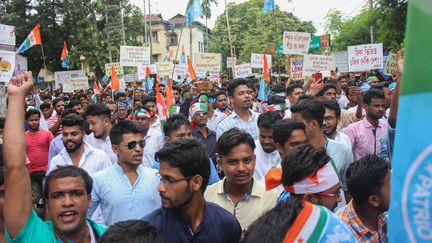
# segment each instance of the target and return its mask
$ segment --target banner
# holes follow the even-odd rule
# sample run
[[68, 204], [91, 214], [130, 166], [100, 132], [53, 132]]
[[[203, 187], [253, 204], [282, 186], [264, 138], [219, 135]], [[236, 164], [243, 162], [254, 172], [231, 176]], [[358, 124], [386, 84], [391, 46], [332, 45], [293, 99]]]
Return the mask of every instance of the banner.
[[237, 78], [245, 78], [251, 76], [252, 76], [252, 68], [250, 63], [246, 64], [243, 64], [234, 66], [234, 73], [235, 73], [234, 77]]
[[392, 75], [393, 73], [397, 73], [398, 69], [397, 68], [396, 54], [390, 52], [386, 58], [386, 60], [384, 66], [384, 74], [388, 75]]
[[11, 78], [12, 78], [15, 68], [15, 63], [16, 59], [15, 56], [15, 52], [11, 51], [8, 51], [0, 50], [0, 82], [8, 83]]
[[3, 45], [14, 46], [16, 45], [15, 26], [0, 24], [0, 44]]
[[195, 71], [220, 71], [221, 69], [221, 54], [217, 53], [196, 53], [195, 56], [194, 63], [194, 67]]
[[335, 59], [336, 65], [337, 68], [339, 73], [345, 73], [349, 72], [348, 57], [348, 52], [346, 51], [340, 51], [336, 52], [332, 52], [330, 55]]
[[352, 46], [348, 47], [349, 70], [350, 72], [370, 70], [373, 69], [382, 69], [384, 60], [383, 55], [383, 47], [382, 43], [378, 44], [371, 44]]
[[[263, 69], [264, 67], [264, 65], [263, 54], [251, 53], [251, 63], [250, 63], [252, 68], [258, 68]], [[266, 55], [267, 60], [270, 70], [272, 67], [272, 56], [270, 55]]]
[[310, 45], [311, 39], [311, 35], [310, 33], [302, 32], [291, 32], [285, 31], [283, 37], [283, 54], [290, 54], [303, 55], [308, 53]]
[[195, 72], [197, 77], [202, 79], [206, 78], [207, 71], [206, 73], [206, 71], [198, 70]]
[[111, 70], [113, 66], [115, 70], [117, 75], [122, 75], [124, 74], [123, 67], [119, 64], [121, 63], [117, 62], [115, 63], [106, 63], [105, 66], [105, 76], [106, 74], [109, 78], [111, 75]]
[[120, 46], [120, 65], [123, 66], [135, 66], [137, 67], [141, 65], [149, 65], [150, 63], [150, 49], [149, 47], [137, 46]]
[[151, 75], [152, 74], [157, 74], [157, 66], [156, 64], [152, 64], [150, 65], [142, 65], [137, 67], [137, 72], [139, 81], [140, 80], [144, 80], [146, 77], [146, 67], [149, 67]]
[[180, 79], [184, 79], [187, 75], [187, 65], [183, 64], [176, 64], [174, 68], [174, 72], [173, 79], [178, 80], [179, 78], [177, 77], [180, 77]]
[[237, 58], [236, 57], [232, 57], [231, 59], [231, 57], [227, 57], [226, 67], [229, 68], [231, 68], [235, 66], [237, 62]]
[[209, 76], [210, 81], [219, 83], [220, 77], [220, 72], [218, 71], [211, 71], [209, 72], [210, 78]]
[[87, 77], [74, 77], [69, 80], [69, 82], [64, 82], [63, 85], [63, 92], [72, 92], [75, 90], [84, 90], [89, 88], [88, 79]]
[[290, 62], [291, 72], [290, 71], [290, 76], [292, 80], [302, 80], [303, 78], [303, 58], [292, 58]]
[[303, 64], [303, 76], [310, 76], [315, 73], [319, 71], [326, 71], [335, 70], [336, 65], [335, 62], [334, 58], [330, 56], [320, 55], [304, 55]]
[[60, 85], [61, 84], [62, 84], [64, 93], [65, 92], [72, 92], [70, 91], [65, 91], [65, 85], [68, 90], [73, 89], [73, 85], [71, 85], [67, 84], [71, 82], [71, 79], [81, 79], [88, 78], [83, 70], [75, 70], [73, 71], [59, 71], [54, 73], [55, 87], [55, 89], [58, 89]]
[[173, 72], [174, 64], [171, 62], [158, 62], [157, 65], [158, 76], [162, 78], [166, 76], [171, 77], [171, 76]]

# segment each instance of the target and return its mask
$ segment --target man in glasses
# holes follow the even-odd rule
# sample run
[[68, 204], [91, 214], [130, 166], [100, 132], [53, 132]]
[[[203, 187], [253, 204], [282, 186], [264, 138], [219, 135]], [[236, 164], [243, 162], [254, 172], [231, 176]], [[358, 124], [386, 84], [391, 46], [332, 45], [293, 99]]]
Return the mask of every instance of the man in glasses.
[[234, 216], [224, 209], [217, 205], [209, 202], [206, 202], [203, 195], [206, 189], [210, 174], [210, 162], [207, 153], [199, 141], [193, 138], [180, 138], [166, 144], [155, 156], [160, 163], [160, 167], [158, 172], [160, 177], [160, 184], [158, 188], [162, 203], [162, 207], [142, 219], [148, 221], [160, 231], [164, 238], [164, 242], [196, 242], [229, 243], [238, 242], [241, 232], [241, 228]]
[[192, 119], [194, 126], [192, 130], [192, 136], [196, 138], [206, 145], [207, 152], [212, 160], [215, 161], [216, 137], [216, 132], [211, 130], [207, 127], [208, 117], [208, 106], [204, 103], [199, 102], [194, 104], [190, 107], [190, 111], [189, 113]]
[[113, 150], [117, 156], [117, 162], [110, 167], [98, 173], [93, 176], [94, 183], [92, 193], [92, 208], [88, 211], [89, 218], [100, 204], [100, 206], [106, 224], [111, 225], [117, 222], [132, 219], [139, 219], [160, 207], [161, 203], [159, 197], [157, 189], [159, 184], [159, 179], [156, 175], [156, 170], [142, 166], [143, 150], [145, 146], [145, 140], [143, 139], [141, 126], [132, 121], [120, 121], [118, 124], [114, 125], [110, 132], [110, 137]]

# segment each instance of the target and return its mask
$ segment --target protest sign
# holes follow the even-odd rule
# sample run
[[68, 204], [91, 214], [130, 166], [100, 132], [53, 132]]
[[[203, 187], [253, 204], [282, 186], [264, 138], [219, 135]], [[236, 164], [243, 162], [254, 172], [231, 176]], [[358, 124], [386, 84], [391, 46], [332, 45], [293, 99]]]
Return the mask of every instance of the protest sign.
[[150, 49], [149, 47], [139, 46], [120, 46], [120, 65], [123, 66], [132, 66], [149, 65], [150, 63]]
[[16, 59], [15, 56], [15, 52], [11, 51], [8, 51], [0, 50], [0, 82], [8, 83], [11, 78], [12, 78], [15, 68], [15, 63]]
[[173, 79], [178, 80], [178, 78], [179, 76], [181, 80], [182, 79], [186, 77], [187, 75], [187, 66], [184, 64], [176, 64], [174, 68], [174, 72]]
[[125, 82], [128, 83], [136, 82], [138, 78], [137, 73], [132, 73], [134, 74], [125, 74], [124, 77]]
[[221, 69], [221, 54], [217, 53], [197, 53], [195, 54], [194, 65], [195, 71], [220, 71]]
[[164, 78], [166, 76], [171, 77], [171, 74], [172, 76], [174, 66], [172, 62], [158, 62], [157, 65], [157, 72], [159, 77]]
[[117, 75], [122, 75], [124, 74], [123, 69], [123, 67], [119, 64], [121, 63], [117, 62], [115, 63], [106, 63], [105, 66], [105, 74], [109, 77], [111, 76], [112, 68], [113, 66], [114, 68], [114, 69]]
[[303, 75], [306, 76], [310, 76], [315, 73], [319, 71], [326, 71], [335, 70], [336, 65], [335, 62], [334, 58], [332, 56], [318, 55], [304, 55], [303, 64]]
[[252, 71], [251, 64], [249, 63], [247, 64], [235, 65], [234, 67], [234, 71], [235, 75], [233, 76], [236, 78], [245, 78], [251, 76], [252, 76]]
[[330, 55], [335, 59], [336, 66], [338, 70], [339, 73], [345, 73], [349, 72], [348, 57], [348, 52], [346, 51], [340, 51], [336, 52], [332, 52]]
[[384, 66], [384, 74], [391, 75], [398, 72], [396, 57], [396, 54], [390, 52], [386, 59]]
[[207, 73], [206, 71], [198, 70], [195, 71], [197, 77], [200, 78], [205, 78]]
[[291, 32], [285, 31], [283, 37], [283, 54], [292, 54], [303, 55], [308, 53], [310, 45], [311, 39], [311, 35], [310, 33], [302, 32]]
[[157, 74], [157, 66], [156, 64], [153, 64], [149, 65], [141, 65], [137, 67], [138, 79], [140, 80], [144, 80], [146, 77], [146, 67], [149, 67], [150, 71], [150, 74]]
[[373, 69], [383, 69], [383, 47], [382, 43], [378, 44], [370, 44], [353, 46], [349, 46], [348, 49], [349, 71], [353, 72], [354, 71], [363, 71]]
[[63, 83], [63, 92], [72, 92], [75, 90], [87, 89], [89, 88], [88, 79], [87, 77], [76, 77], [72, 78], [72, 76], [69, 81]]
[[0, 24], [0, 44], [10, 46], [15, 46], [16, 42], [15, 31], [15, 26]]
[[[259, 68], [263, 69], [264, 67], [264, 63], [263, 54], [251, 53], [251, 63], [250, 63], [252, 68]], [[266, 54], [266, 58], [270, 69], [272, 68], [272, 56]]]
[[16, 55], [16, 60], [15, 75], [16, 75], [24, 71], [27, 71], [28, 69], [28, 65], [27, 58], [20, 55]]
[[290, 64], [291, 70], [290, 76], [292, 80], [299, 80], [303, 79], [303, 59], [301, 58], [293, 58], [290, 60]]
[[[87, 77], [84, 71], [82, 70], [75, 70], [73, 71], [59, 71], [54, 73], [55, 87], [55, 89], [58, 89], [60, 84], [62, 84], [64, 93], [65, 92], [72, 92], [70, 91], [65, 91], [65, 85], [67, 90], [73, 89], [73, 85], [69, 84], [71, 81], [71, 79], [79, 79], [81, 80]], [[83, 83], [83, 81], [75, 81], [75, 83], [79, 83], [79, 82]]]
[[218, 71], [211, 71], [209, 72], [210, 78], [209, 77], [210, 81], [215, 82], [219, 82], [220, 76], [220, 72]]
[[227, 57], [227, 61], [226, 66], [228, 68], [232, 68], [236, 65], [237, 59], [236, 57], [232, 57], [231, 59], [231, 57]]

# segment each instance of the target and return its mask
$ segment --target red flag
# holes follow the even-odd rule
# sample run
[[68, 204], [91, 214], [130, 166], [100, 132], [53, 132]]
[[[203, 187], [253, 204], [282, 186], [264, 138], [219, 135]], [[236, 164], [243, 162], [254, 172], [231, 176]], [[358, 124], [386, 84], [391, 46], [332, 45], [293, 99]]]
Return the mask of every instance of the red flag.
[[264, 70], [263, 72], [264, 74], [264, 80], [266, 84], [268, 84], [266, 83], [270, 80], [269, 69], [268, 63], [267, 60], [266, 55], [264, 52], [263, 55], [264, 65], [263, 63], [264, 68], [263, 66]]
[[167, 78], [167, 82], [166, 95], [166, 106], [168, 110], [169, 110], [171, 106], [175, 103], [174, 100], [172, 85], [172, 83], [168, 76]]
[[147, 66], [145, 71], [146, 77], [146, 78], [150, 77], [151, 73], [150, 67]]
[[120, 86], [118, 78], [114, 68], [114, 67], [113, 65], [111, 72], [111, 86], [112, 90], [120, 91], [118, 90], [120, 90]]
[[94, 93], [98, 93], [99, 91], [99, 87], [97, 79], [93, 84], [93, 87]]
[[68, 51], [66, 41], [64, 41], [63, 49], [61, 55], [61, 59], [62, 61], [68, 58]]
[[194, 70], [190, 59], [188, 55], [187, 59], [188, 67], [188, 71], [190, 76], [192, 80], [196, 80], [198, 79]]
[[166, 120], [167, 118], [167, 112], [164, 101], [163, 100], [162, 94], [160, 92], [159, 88], [159, 84], [156, 84], [155, 88], [156, 90], [156, 103], [159, 113], [159, 120], [162, 121]]

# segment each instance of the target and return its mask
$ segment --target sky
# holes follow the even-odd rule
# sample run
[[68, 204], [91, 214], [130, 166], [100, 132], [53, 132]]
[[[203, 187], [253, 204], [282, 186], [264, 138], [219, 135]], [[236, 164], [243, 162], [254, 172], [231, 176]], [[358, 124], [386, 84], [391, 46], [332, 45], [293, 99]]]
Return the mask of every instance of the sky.
[[[325, 16], [330, 10], [335, 9], [342, 11], [344, 17], [349, 17], [354, 16], [369, 2], [366, 0], [290, 0], [275, 0], [275, 3], [284, 11], [292, 12], [303, 21], [312, 21], [317, 30], [317, 34], [324, 34], [324, 30]], [[146, 12], [148, 12], [148, 1], [150, 1], [151, 8], [151, 13], [161, 13], [164, 19], [168, 19], [179, 13], [184, 15], [188, 0], [129, 0], [134, 4], [142, 9], [145, 1], [146, 5]], [[212, 11], [212, 17], [208, 23], [209, 27], [212, 28], [217, 17], [222, 14], [225, 8], [224, 0], [218, 0], [218, 6], [212, 5], [211, 9]], [[247, 0], [227, 0], [227, 3], [233, 2], [238, 3], [244, 2]], [[204, 19], [200, 21], [204, 24]]]

